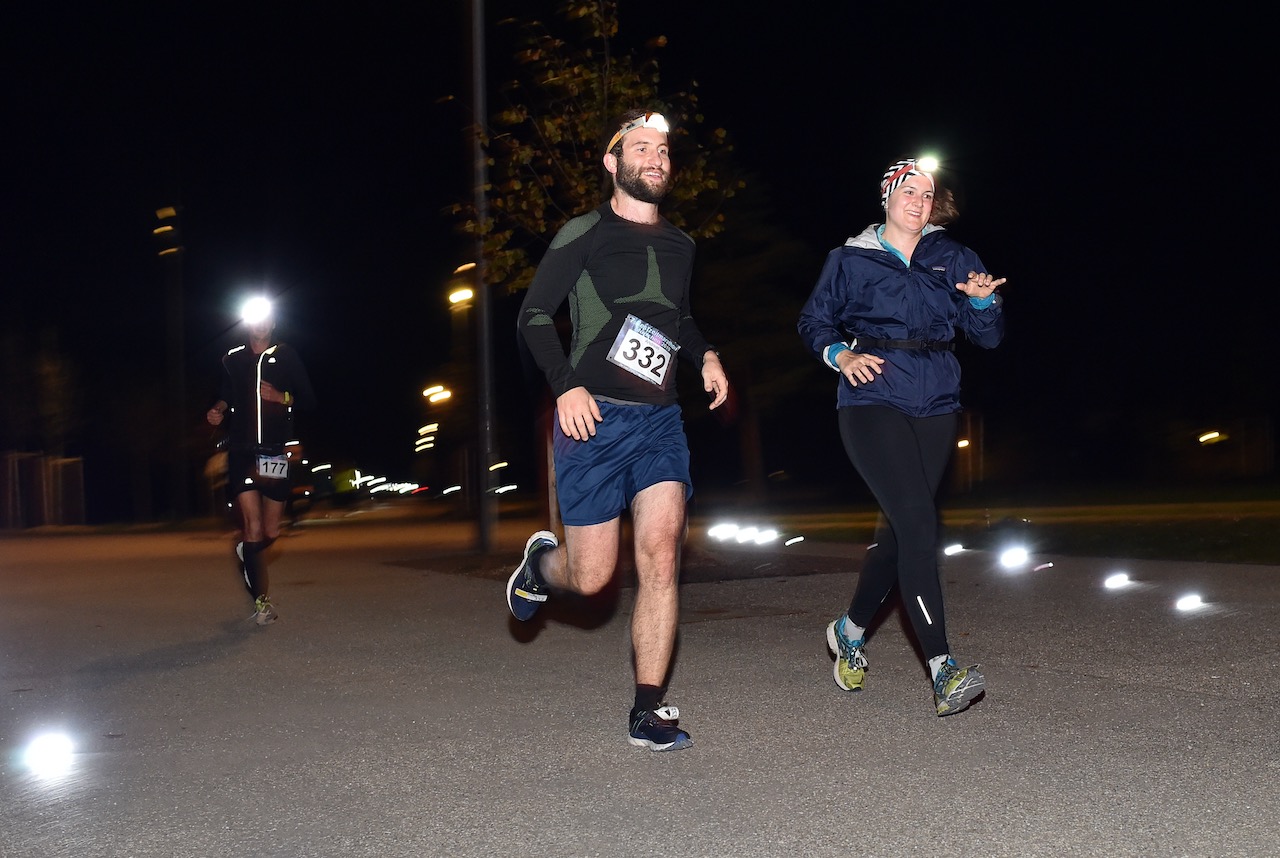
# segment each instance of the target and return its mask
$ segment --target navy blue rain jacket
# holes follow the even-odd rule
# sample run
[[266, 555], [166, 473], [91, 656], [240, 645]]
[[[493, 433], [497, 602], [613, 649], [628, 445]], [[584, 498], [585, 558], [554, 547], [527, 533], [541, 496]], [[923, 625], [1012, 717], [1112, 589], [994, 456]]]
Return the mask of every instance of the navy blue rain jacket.
[[[987, 349], [997, 346], [1004, 336], [1004, 320], [1000, 299], [988, 308], [977, 310], [955, 284], [967, 281], [969, 271], [987, 272], [977, 254], [936, 227], [925, 231], [915, 249], [910, 266], [882, 246], [874, 224], [829, 254], [823, 271], [800, 315], [797, 329], [809, 350], [822, 360], [828, 347], [862, 338], [893, 340], [951, 341], [960, 328], [971, 342]], [[886, 359], [874, 381], [853, 387], [841, 374], [836, 406], [887, 405], [917, 418], [959, 411], [960, 365], [953, 351], [865, 347], [853, 344], [854, 351], [870, 353]]]

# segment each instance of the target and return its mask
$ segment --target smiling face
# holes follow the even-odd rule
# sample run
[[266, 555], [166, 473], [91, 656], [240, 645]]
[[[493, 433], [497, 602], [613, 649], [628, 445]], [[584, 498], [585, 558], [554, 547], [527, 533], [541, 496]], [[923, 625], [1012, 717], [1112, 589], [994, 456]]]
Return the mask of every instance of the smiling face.
[[616, 187], [637, 200], [652, 204], [660, 203], [670, 190], [672, 175], [667, 134], [654, 128], [642, 127], [625, 134], [621, 142], [622, 154], [620, 158], [610, 154], [606, 156], [606, 166], [613, 173]]
[[890, 195], [885, 206], [886, 220], [889, 225], [908, 232], [920, 232], [928, 222], [933, 210], [934, 194], [934, 183], [925, 175], [908, 176]]

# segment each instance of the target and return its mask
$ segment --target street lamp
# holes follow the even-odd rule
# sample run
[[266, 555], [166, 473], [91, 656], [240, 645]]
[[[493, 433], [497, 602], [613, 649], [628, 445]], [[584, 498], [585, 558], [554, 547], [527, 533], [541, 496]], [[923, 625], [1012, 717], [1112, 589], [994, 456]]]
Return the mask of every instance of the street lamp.
[[186, 426], [186, 374], [184, 370], [185, 337], [184, 328], [183, 248], [179, 214], [180, 207], [166, 206], [155, 210], [158, 225], [152, 230], [159, 247], [158, 254], [164, 280], [167, 353], [167, 377], [166, 400], [170, 408], [169, 416], [171, 437], [177, 441], [169, 455], [171, 499], [170, 517], [178, 520], [187, 514], [187, 463], [184, 455]]
[[437, 384], [425, 388], [422, 392], [423, 397], [433, 404], [450, 399], [453, 392], [442, 385]]
[[454, 269], [452, 284], [448, 297], [452, 309], [470, 309], [470, 303], [475, 296], [475, 291], [460, 275], [472, 271], [477, 267], [475, 262], [467, 262]]

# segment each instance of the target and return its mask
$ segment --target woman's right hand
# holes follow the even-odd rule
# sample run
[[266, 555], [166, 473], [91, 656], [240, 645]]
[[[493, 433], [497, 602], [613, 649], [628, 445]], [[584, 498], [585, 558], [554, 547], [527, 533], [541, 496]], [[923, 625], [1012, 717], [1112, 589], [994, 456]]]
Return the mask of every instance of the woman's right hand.
[[838, 354], [835, 359], [842, 375], [855, 387], [862, 383], [871, 383], [877, 375], [883, 374], [882, 366], [884, 359], [875, 355], [856, 352], [849, 350]]

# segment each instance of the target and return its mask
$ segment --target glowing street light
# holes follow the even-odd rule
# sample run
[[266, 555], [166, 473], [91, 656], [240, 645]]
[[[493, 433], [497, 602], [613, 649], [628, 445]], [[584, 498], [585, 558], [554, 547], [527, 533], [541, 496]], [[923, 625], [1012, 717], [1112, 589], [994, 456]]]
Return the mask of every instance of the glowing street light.
[[431, 403], [437, 403], [451, 398], [453, 392], [441, 385], [433, 385], [423, 390], [422, 395]]

